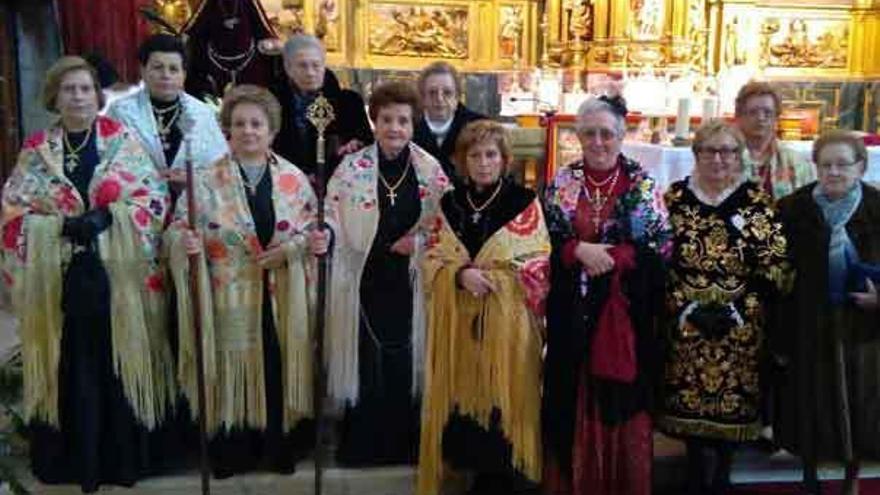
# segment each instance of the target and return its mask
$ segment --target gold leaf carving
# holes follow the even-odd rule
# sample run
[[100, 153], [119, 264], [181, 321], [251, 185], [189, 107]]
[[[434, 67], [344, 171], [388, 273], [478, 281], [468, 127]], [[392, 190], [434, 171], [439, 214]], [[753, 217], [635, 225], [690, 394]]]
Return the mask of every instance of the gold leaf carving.
[[426, 56], [459, 59], [468, 58], [468, 32], [467, 28], [468, 12], [467, 7], [438, 6], [403, 6], [395, 4], [372, 4], [370, 14], [370, 53], [380, 55], [405, 56], [421, 57]]
[[831, 68], [845, 68], [847, 64], [847, 57], [849, 38], [848, 24], [844, 21], [808, 20], [796, 18], [782, 22], [774, 17], [765, 20], [761, 28], [762, 40], [762, 65], [776, 67]]

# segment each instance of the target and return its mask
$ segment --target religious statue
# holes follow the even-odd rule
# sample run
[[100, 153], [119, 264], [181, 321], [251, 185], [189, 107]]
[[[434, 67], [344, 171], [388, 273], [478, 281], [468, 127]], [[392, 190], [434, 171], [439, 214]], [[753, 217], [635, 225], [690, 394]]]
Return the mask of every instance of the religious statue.
[[523, 30], [522, 21], [522, 6], [510, 6], [501, 11], [503, 18], [500, 30], [500, 43], [502, 56], [518, 61], [520, 57], [521, 35]]
[[633, 37], [640, 40], [651, 39], [655, 39], [659, 37], [663, 10], [663, 4], [662, 0], [632, 0], [631, 7], [631, 12], [635, 14], [633, 21]]
[[373, 13], [378, 17], [374, 25], [382, 26], [373, 33], [370, 44], [371, 51], [378, 54], [397, 55], [434, 55], [446, 58], [463, 58], [467, 56], [467, 35], [465, 23], [467, 15], [466, 9], [442, 7], [409, 7], [408, 11], [396, 5], [390, 5]]
[[191, 55], [189, 71], [186, 83], [188, 92], [198, 97], [209, 95], [220, 98], [229, 86], [243, 83], [269, 86], [280, 69], [280, 61], [276, 55], [279, 42], [266, 14], [258, 0], [204, 0], [196, 13], [184, 28]]
[[338, 0], [320, 0], [317, 5], [317, 19], [315, 29], [316, 36], [320, 38], [327, 50], [335, 50], [339, 48], [338, 26], [339, 14]]
[[570, 6], [570, 12], [569, 35], [571, 39], [577, 43], [581, 41], [585, 41], [592, 37], [592, 15], [591, 0], [574, 0]]

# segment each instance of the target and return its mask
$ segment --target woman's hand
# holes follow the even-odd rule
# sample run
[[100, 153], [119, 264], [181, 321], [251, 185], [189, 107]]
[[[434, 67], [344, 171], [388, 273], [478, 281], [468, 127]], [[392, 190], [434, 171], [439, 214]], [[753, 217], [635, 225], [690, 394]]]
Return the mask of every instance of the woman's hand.
[[286, 261], [286, 254], [283, 244], [263, 251], [257, 255], [256, 260], [259, 266], [265, 270], [275, 269], [284, 265]]
[[330, 231], [327, 229], [320, 230], [316, 229], [309, 232], [308, 242], [310, 253], [316, 256], [321, 256], [328, 253], [330, 241]]
[[461, 286], [475, 296], [480, 297], [496, 290], [495, 286], [484, 271], [475, 267], [469, 267], [461, 270], [458, 275], [458, 279]]
[[184, 169], [176, 168], [170, 168], [160, 171], [160, 176], [164, 179], [169, 182], [170, 185], [175, 186], [182, 188], [186, 185], [186, 172]]
[[348, 154], [353, 153], [359, 150], [364, 147], [364, 143], [359, 140], [355, 138], [356, 139], [352, 139], [337, 149], [337, 156], [342, 157]]
[[199, 255], [202, 251], [202, 241], [200, 235], [194, 231], [190, 229], [184, 229], [183, 239], [184, 247], [188, 255]]
[[389, 250], [394, 253], [405, 256], [409, 256], [413, 254], [415, 247], [415, 239], [413, 234], [407, 234], [402, 237], [396, 241], [392, 244]]
[[574, 255], [577, 259], [585, 268], [589, 276], [598, 276], [610, 272], [614, 267], [614, 260], [607, 251], [614, 246], [607, 244], [599, 244], [580, 242], [575, 249]]
[[878, 295], [876, 287], [869, 277], [866, 281], [866, 292], [852, 292], [850, 295], [856, 305], [860, 308], [867, 311], [872, 311], [878, 309]]

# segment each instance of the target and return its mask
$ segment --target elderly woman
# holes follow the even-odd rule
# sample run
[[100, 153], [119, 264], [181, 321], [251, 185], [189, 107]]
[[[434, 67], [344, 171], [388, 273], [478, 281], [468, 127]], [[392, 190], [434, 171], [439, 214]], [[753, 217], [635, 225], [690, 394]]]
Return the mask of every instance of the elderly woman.
[[535, 488], [541, 479], [540, 392], [543, 308], [548, 286], [550, 244], [539, 200], [533, 191], [526, 189], [504, 176], [512, 158], [508, 135], [501, 125], [484, 119], [467, 125], [458, 138], [456, 157], [466, 185], [446, 194], [441, 201], [442, 212], [431, 233], [425, 261], [425, 280], [429, 325], [425, 367], [426, 387], [423, 407], [419, 481], [419, 494], [436, 495], [442, 476], [443, 460], [455, 468], [477, 471], [472, 493], [508, 495]]
[[419, 114], [418, 95], [413, 87], [400, 81], [379, 85], [370, 97], [369, 113], [374, 123], [377, 143], [345, 157], [329, 182], [327, 195], [328, 219], [335, 236], [325, 345], [328, 373], [328, 394], [337, 406], [346, 406], [337, 456], [340, 462], [350, 465], [412, 463], [418, 450], [418, 397], [424, 348], [424, 316], [420, 276], [420, 264], [425, 232], [433, 225], [438, 213], [440, 199], [449, 187], [449, 181], [436, 160], [412, 142], [413, 125]]
[[781, 445], [805, 460], [805, 480], [811, 493], [820, 493], [816, 470], [817, 462], [842, 462], [847, 466], [844, 494], [856, 494], [859, 461], [880, 458], [880, 382], [877, 371], [880, 367], [880, 343], [877, 290], [880, 256], [880, 193], [862, 182], [866, 167], [866, 148], [859, 138], [844, 131], [832, 131], [821, 136], [814, 144], [813, 156], [818, 174], [818, 182], [802, 188], [779, 203], [780, 212], [790, 243], [791, 258], [798, 274], [791, 296], [781, 305], [788, 323], [780, 328], [777, 352], [788, 362], [775, 429]]
[[327, 153], [328, 160], [326, 177], [330, 177], [335, 167], [345, 154], [352, 153], [373, 142], [373, 136], [361, 96], [356, 92], [342, 88], [333, 72], [326, 68], [326, 52], [320, 41], [312, 35], [298, 34], [289, 38], [284, 45], [283, 54], [285, 78], [271, 89], [283, 107], [282, 125], [274, 146], [276, 152], [297, 165], [311, 177], [316, 173], [316, 147], [317, 132], [306, 117], [307, 110], [319, 93], [327, 98], [334, 108], [335, 118], [326, 129], [328, 147], [334, 144], [339, 146], [334, 153]]
[[305, 233], [315, 214], [315, 196], [303, 171], [272, 152], [270, 146], [280, 124], [280, 106], [268, 90], [250, 85], [240, 85], [226, 93], [221, 112], [221, 125], [229, 132], [231, 152], [196, 177], [196, 225], [188, 225], [186, 197], [179, 199], [174, 220], [166, 235], [177, 289], [180, 336], [179, 374], [183, 388], [194, 409], [196, 397], [194, 349], [190, 315], [194, 297], [189, 293], [186, 254], [201, 254], [199, 272], [206, 357], [207, 411], [213, 472], [218, 479], [261, 467], [280, 472], [292, 472], [298, 459], [304, 456], [313, 444], [311, 374], [310, 291], [306, 284], [313, 262]]
[[30, 427], [32, 469], [37, 478], [46, 483], [79, 483], [85, 492], [95, 492], [101, 483], [132, 485], [147, 466], [147, 433], [163, 422], [174, 395], [173, 367], [165, 333], [162, 282], [156, 251], [169, 201], [168, 190], [133, 135], [115, 120], [97, 116], [103, 100], [93, 68], [79, 57], [61, 57], [48, 72], [43, 102], [48, 110], [60, 114], [59, 123], [26, 139], [15, 169], [3, 188], [2, 211], [4, 277], [12, 288], [14, 310], [20, 322], [24, 365], [24, 413]]
[[[670, 316], [666, 331], [666, 354], [662, 401], [657, 424], [662, 431], [686, 440], [689, 465], [689, 494], [720, 493], [728, 482], [733, 450], [737, 443], [757, 439], [761, 429], [759, 401], [759, 363], [765, 336], [765, 318], [764, 303], [784, 290], [791, 280], [791, 269], [786, 257], [786, 241], [770, 198], [759, 185], [742, 178], [740, 159], [745, 143], [738, 129], [719, 121], [711, 121], [696, 130], [693, 146], [696, 162], [694, 175], [672, 185], [666, 195], [675, 247], [669, 274], [667, 305]], [[708, 475], [704, 458], [705, 448], [714, 449], [719, 457], [709, 487], [703, 485]]]
[[747, 84], [740, 89], [735, 101], [735, 113], [737, 126], [744, 136], [746, 144], [741, 158], [746, 177], [758, 182], [763, 190], [774, 199], [779, 199], [791, 193], [796, 189], [815, 180], [815, 174], [810, 163], [804, 159], [794, 150], [787, 147], [777, 139], [777, 122], [782, 110], [781, 98], [770, 83], [754, 81]]
[[626, 108], [620, 97], [587, 99], [578, 110], [576, 129], [583, 152], [583, 159], [559, 170], [548, 189], [545, 205], [549, 231], [553, 245], [551, 285], [547, 309], [547, 353], [545, 363], [543, 426], [547, 452], [545, 481], [551, 493], [648, 494], [651, 488], [652, 436], [648, 410], [653, 371], [655, 320], [662, 308], [663, 260], [669, 249], [669, 231], [661, 194], [640, 166], [620, 153], [624, 135]]
[[184, 163], [186, 158], [184, 142], [184, 132], [189, 132], [192, 159], [195, 167], [211, 165], [228, 151], [226, 140], [218, 125], [214, 110], [183, 91], [186, 74], [186, 53], [184, 45], [179, 38], [164, 34], [158, 34], [150, 37], [140, 45], [138, 55], [144, 87], [135, 93], [114, 102], [108, 110], [108, 115], [122, 122], [136, 133], [157, 169], [165, 177], [171, 180], [175, 191], [182, 189], [185, 179]]
[[462, 81], [458, 71], [446, 61], [437, 61], [424, 68], [418, 77], [418, 87], [424, 107], [424, 115], [416, 125], [413, 141], [434, 156], [442, 165], [446, 174], [451, 178], [456, 177], [456, 171], [452, 161], [457, 146], [456, 142], [459, 134], [467, 124], [475, 120], [487, 118], [469, 109], [460, 102], [462, 94]]

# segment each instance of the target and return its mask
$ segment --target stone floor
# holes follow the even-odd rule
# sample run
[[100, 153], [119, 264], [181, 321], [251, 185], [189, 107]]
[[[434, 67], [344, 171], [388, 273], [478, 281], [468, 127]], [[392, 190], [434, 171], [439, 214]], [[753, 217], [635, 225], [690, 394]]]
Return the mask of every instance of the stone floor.
[[[364, 469], [346, 469], [331, 467], [325, 471], [323, 495], [413, 495], [415, 475], [412, 467], [395, 467]], [[285, 494], [308, 495], [314, 493], [313, 465], [308, 461], [299, 465], [295, 474], [287, 476], [265, 473], [255, 473], [223, 480], [211, 480], [212, 495], [276, 495]], [[737, 453], [731, 480], [736, 484], [795, 481], [802, 477], [799, 460], [784, 454], [771, 455], [752, 449], [743, 449]], [[684, 475], [684, 449], [681, 443], [660, 434], [655, 434], [655, 481], [656, 493], [674, 495]], [[159, 495], [201, 494], [198, 470], [194, 467], [188, 470], [143, 480], [133, 488], [102, 487], [99, 493]], [[16, 459], [14, 463], [21, 479], [33, 494], [58, 495], [74, 495], [81, 492], [74, 486], [47, 486], [39, 484], [30, 476], [25, 459]], [[7, 355], [9, 349], [18, 342], [15, 320], [3, 307], [0, 300], [0, 359]], [[827, 466], [820, 472], [824, 479], [841, 479], [843, 474], [841, 467]], [[880, 477], [880, 464], [867, 466], [863, 471], [864, 477]], [[4, 487], [0, 487], [0, 495], [8, 492]], [[453, 488], [452, 493], [461, 491]], [[737, 493], [748, 493], [741, 490]]]

